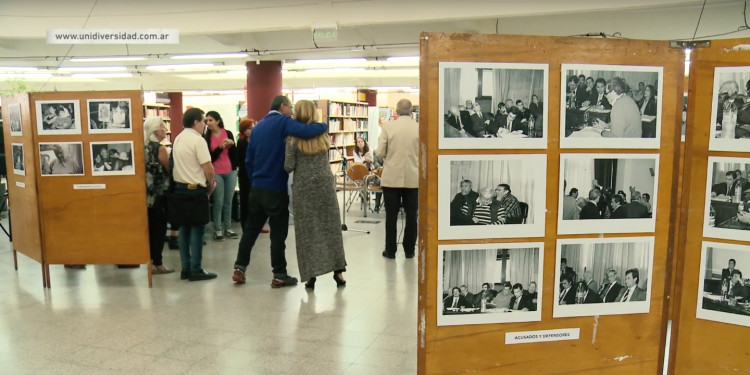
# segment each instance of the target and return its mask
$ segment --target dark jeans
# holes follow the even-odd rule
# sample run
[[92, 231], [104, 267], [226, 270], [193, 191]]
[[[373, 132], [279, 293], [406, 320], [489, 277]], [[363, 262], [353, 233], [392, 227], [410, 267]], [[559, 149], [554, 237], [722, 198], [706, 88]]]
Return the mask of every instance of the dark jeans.
[[153, 266], [162, 266], [162, 252], [166, 236], [167, 221], [166, 212], [166, 202], [164, 196], [157, 197], [152, 207], [147, 208], [149, 237], [150, 255]]
[[289, 217], [289, 197], [287, 191], [270, 190], [252, 187], [249, 194], [248, 205], [248, 216], [239, 245], [235, 267], [245, 271], [250, 262], [251, 251], [267, 219], [270, 227], [271, 250], [271, 261], [274, 277], [282, 278], [287, 276], [287, 264], [285, 256], [285, 242], [288, 233]]
[[388, 255], [395, 255], [397, 248], [397, 225], [399, 209], [403, 205], [405, 213], [405, 223], [404, 234], [402, 244], [406, 255], [414, 255], [417, 233], [418, 188], [396, 188], [382, 187], [386, 216], [385, 233], [386, 231], [385, 250]]
[[[180, 254], [182, 269], [184, 271], [199, 272], [202, 268], [203, 237], [205, 232], [205, 224], [200, 225], [190, 226], [180, 226], [178, 239]], [[205, 188], [192, 189], [176, 186], [175, 191], [185, 194], [208, 194]]]
[[248, 214], [248, 204], [250, 188], [250, 183], [247, 181], [243, 181], [241, 176], [238, 176], [240, 193], [239, 194], [240, 217], [241, 227], [243, 231], [247, 222]]

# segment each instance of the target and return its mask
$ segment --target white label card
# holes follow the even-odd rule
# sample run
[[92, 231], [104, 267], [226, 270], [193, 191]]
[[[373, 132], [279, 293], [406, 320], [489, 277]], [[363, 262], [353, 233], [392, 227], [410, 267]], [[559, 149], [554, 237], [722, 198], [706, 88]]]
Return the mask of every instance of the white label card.
[[519, 332], [506, 332], [505, 344], [517, 344], [541, 342], [572, 340], [579, 340], [580, 328], [569, 328], [567, 329], [543, 330]]
[[25, 183], [23, 182], [18, 181], [16, 182], [15, 183], [16, 186], [21, 188], [25, 188]]
[[97, 189], [106, 189], [106, 184], [73, 184], [74, 190]]

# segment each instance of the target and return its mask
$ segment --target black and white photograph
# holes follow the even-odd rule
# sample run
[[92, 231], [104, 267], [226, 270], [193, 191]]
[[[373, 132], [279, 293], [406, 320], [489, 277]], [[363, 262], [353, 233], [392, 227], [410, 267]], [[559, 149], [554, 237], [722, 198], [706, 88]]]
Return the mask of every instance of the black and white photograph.
[[37, 130], [39, 135], [53, 135], [76, 134], [81, 134], [81, 123], [80, 104], [79, 100], [40, 100], [36, 102]]
[[440, 127], [439, 147], [445, 149], [493, 149], [502, 148], [511, 149], [546, 148], [547, 131], [548, 71], [548, 64], [446, 62], [439, 62], [439, 89]]
[[11, 146], [12, 150], [13, 170], [14, 174], [18, 175], [25, 176], [25, 167], [24, 148], [23, 144], [17, 143], [12, 143]]
[[131, 114], [131, 103], [129, 98], [123, 98], [121, 99], [89, 99], [87, 102], [89, 113], [88, 117], [89, 125], [88, 130], [90, 134], [117, 133], [132, 133]]
[[135, 173], [133, 158], [133, 141], [112, 141], [110, 142], [91, 142], [90, 146], [91, 155], [90, 155], [92, 175], [95, 176], [120, 175], [134, 175]]
[[474, 239], [524, 237], [543, 237], [545, 228], [546, 155], [515, 155], [439, 155], [438, 160], [438, 196], [439, 200], [438, 213], [438, 238], [442, 240], [447, 239]]
[[636, 66], [563, 64], [561, 81], [560, 148], [660, 148], [662, 104], [661, 100], [663, 68], [652, 66]]
[[650, 308], [651, 287], [650, 283], [653, 269], [653, 259], [654, 237], [621, 237], [619, 238], [571, 239], [559, 239], [557, 244], [555, 280], [559, 283], [554, 290], [554, 300], [553, 317], [567, 317], [648, 313]]
[[708, 164], [706, 194], [706, 201], [704, 215], [704, 236], [723, 239], [750, 240], [750, 182], [748, 182], [748, 173], [750, 173], [750, 158], [716, 157], [708, 157]]
[[699, 279], [699, 289], [697, 295], [697, 301], [696, 318], [750, 327], [750, 274], [750, 250], [747, 246], [703, 241], [702, 245], [700, 274]]
[[651, 232], [655, 231], [655, 220], [657, 203], [659, 154], [562, 154], [560, 162], [560, 181], [558, 217], [558, 234], [614, 233], [630, 233]]
[[21, 111], [21, 107], [19, 103], [16, 103], [7, 105], [9, 116], [10, 136], [22, 136], [22, 126]]
[[439, 299], [437, 313], [437, 326], [541, 321], [542, 300], [543, 243], [499, 243], [495, 244], [475, 244], [443, 245], [439, 246], [438, 269], [443, 278], [438, 284], [437, 294]]
[[40, 170], [42, 176], [84, 176], [83, 161], [83, 147], [82, 142], [39, 142]]
[[719, 151], [737, 151], [744, 152], [750, 149], [750, 65], [741, 67], [715, 67], [711, 117], [709, 149]]

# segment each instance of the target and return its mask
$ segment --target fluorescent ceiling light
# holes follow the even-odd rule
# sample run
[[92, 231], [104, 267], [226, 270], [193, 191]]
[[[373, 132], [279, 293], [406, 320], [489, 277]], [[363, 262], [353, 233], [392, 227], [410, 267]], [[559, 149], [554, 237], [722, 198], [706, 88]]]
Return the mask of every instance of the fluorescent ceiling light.
[[368, 89], [380, 91], [406, 91], [411, 89], [411, 87], [369, 87]]
[[0, 66], [0, 72], [28, 72], [37, 71], [40, 70], [36, 67], [18, 67]]
[[52, 73], [0, 73], [0, 79], [15, 78], [26, 78], [30, 79], [39, 78], [48, 78], [52, 77]]
[[386, 60], [389, 62], [419, 62], [421, 57], [417, 56], [401, 56], [399, 57], [388, 57]]
[[120, 72], [128, 70], [123, 66], [111, 66], [107, 67], [105, 66], [103, 67], [61, 67], [57, 69], [58, 71], [69, 72]]
[[166, 65], [149, 65], [144, 68], [148, 70], [163, 71], [169, 71], [167, 70], [175, 71], [183, 71], [200, 70], [214, 67], [214, 64], [210, 63], [201, 63], [197, 64], [188, 64]]
[[142, 56], [109, 56], [105, 57], [74, 57], [69, 60], [72, 62], [102, 62], [123, 61], [137, 61], [146, 60], [146, 57]]
[[360, 72], [365, 71], [365, 68], [323, 68], [317, 69], [309, 69], [301, 71], [301, 72], [308, 73], [339, 73]]
[[245, 52], [240, 53], [227, 53], [205, 54], [198, 54], [182, 55], [178, 55], [170, 56], [171, 59], [216, 59], [239, 58], [244, 58], [249, 55]]
[[132, 73], [78, 73], [70, 75], [73, 78], [128, 78], [133, 76]]
[[344, 58], [340, 59], [309, 59], [297, 60], [293, 63], [300, 65], [305, 65], [328, 66], [341, 66], [354, 65], [361, 64], [367, 61], [365, 58]]

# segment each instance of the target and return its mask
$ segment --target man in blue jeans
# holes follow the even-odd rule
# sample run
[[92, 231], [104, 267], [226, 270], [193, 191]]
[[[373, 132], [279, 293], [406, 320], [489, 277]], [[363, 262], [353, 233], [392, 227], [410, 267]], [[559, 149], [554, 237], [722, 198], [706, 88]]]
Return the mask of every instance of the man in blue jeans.
[[327, 125], [322, 123], [312, 124], [303, 124], [291, 118], [292, 112], [291, 102], [284, 96], [276, 96], [271, 103], [271, 110], [252, 130], [245, 160], [247, 172], [252, 184], [248, 201], [248, 218], [239, 245], [237, 258], [234, 266], [233, 281], [240, 284], [246, 281], [245, 273], [250, 261], [250, 255], [255, 242], [267, 219], [270, 227], [271, 251], [271, 262], [274, 277], [270, 286], [277, 288], [296, 285], [299, 280], [287, 274], [285, 252], [285, 242], [288, 232], [289, 216], [288, 175], [284, 169], [285, 151], [285, 138], [291, 135], [305, 139], [314, 138], [327, 130]]

